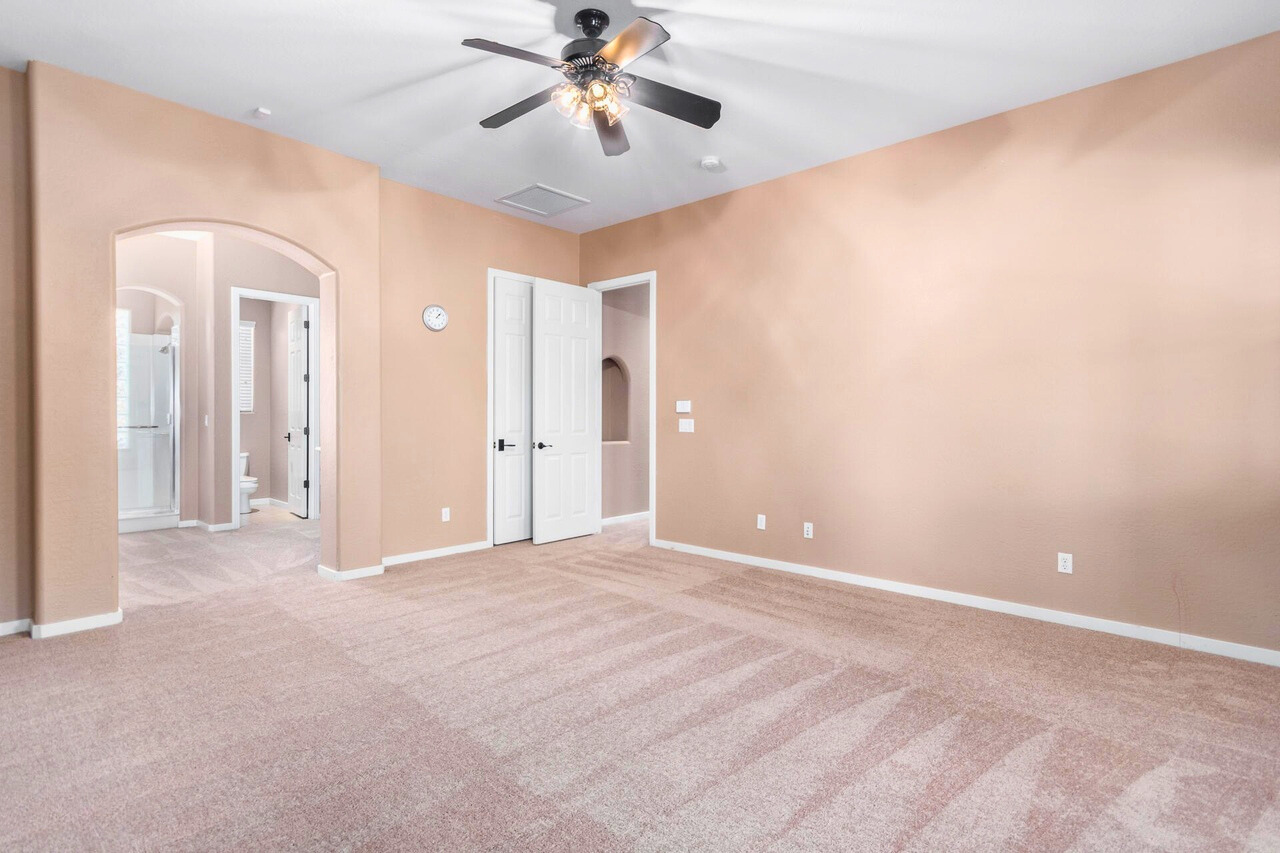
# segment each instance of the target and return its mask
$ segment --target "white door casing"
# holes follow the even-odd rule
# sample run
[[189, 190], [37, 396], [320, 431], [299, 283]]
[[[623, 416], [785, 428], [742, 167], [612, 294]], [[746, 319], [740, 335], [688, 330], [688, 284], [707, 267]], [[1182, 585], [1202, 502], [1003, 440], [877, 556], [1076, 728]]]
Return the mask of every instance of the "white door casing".
[[532, 538], [532, 454], [531, 447], [532, 413], [532, 314], [533, 286], [527, 281], [499, 275], [494, 278], [494, 311], [493, 440], [489, 451], [492, 455], [494, 488], [493, 505], [493, 543], [497, 545]]
[[288, 313], [288, 430], [287, 436], [288, 506], [290, 512], [302, 518], [308, 517], [308, 496], [307, 489], [309, 478], [308, 464], [309, 454], [308, 383], [309, 356], [308, 310], [305, 305], [290, 306]]
[[533, 397], [533, 542], [537, 545], [601, 531], [601, 352], [602, 304], [599, 291], [538, 278], [533, 286]]

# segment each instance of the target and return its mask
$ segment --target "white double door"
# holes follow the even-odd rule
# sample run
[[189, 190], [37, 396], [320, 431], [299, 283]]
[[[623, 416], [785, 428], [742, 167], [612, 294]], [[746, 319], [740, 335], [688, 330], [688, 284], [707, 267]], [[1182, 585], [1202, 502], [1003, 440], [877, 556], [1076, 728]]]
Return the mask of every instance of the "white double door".
[[494, 281], [494, 439], [492, 447], [494, 476], [493, 529], [495, 545], [532, 538], [536, 545], [601, 531], [601, 293], [589, 289], [543, 279], [526, 279], [497, 275]]

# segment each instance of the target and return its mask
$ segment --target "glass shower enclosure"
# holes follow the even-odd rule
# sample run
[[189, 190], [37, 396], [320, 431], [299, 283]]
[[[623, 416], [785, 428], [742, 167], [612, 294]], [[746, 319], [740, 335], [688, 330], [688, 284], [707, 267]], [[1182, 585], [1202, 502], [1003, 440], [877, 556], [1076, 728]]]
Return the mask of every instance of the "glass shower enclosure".
[[130, 329], [130, 311], [118, 308], [116, 318], [116, 433], [118, 457], [118, 490], [120, 532], [177, 526], [176, 413], [178, 327], [174, 326], [169, 334], [138, 334]]

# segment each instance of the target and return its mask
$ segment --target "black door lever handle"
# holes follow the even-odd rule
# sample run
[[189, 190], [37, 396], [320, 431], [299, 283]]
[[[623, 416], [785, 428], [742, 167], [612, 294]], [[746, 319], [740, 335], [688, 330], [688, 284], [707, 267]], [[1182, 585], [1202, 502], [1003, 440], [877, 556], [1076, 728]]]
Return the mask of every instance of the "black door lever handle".
[[538, 449], [542, 449], [551, 448], [552, 445], [541, 443], [543, 442], [539, 442], [534, 446]]

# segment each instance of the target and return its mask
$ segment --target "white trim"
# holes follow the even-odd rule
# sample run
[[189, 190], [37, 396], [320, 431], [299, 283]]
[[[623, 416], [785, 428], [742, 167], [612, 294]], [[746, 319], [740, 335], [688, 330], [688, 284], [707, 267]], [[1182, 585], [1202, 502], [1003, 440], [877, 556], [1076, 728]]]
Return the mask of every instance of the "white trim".
[[383, 566], [392, 566], [433, 559], [482, 550], [493, 547], [491, 543], [486, 541], [475, 542], [429, 550], [392, 556], [383, 556]]
[[317, 571], [320, 577], [333, 581], [349, 581], [383, 574], [385, 569], [384, 565], [380, 564], [373, 566], [347, 570], [337, 570], [321, 565], [317, 565]]
[[657, 539], [652, 545], [660, 548], [763, 568], [777, 570], [1016, 616], [1158, 643], [1267, 665], [1280, 667], [1280, 651], [1191, 635], [1178, 632], [989, 598], [772, 559], [730, 552]]
[[196, 527], [210, 533], [225, 532], [237, 529], [238, 525], [234, 523], [210, 524], [200, 520], [185, 520], [180, 522], [178, 526], [183, 528]]
[[606, 526], [636, 521], [650, 517], [650, 513], [647, 511], [611, 517], [602, 519], [602, 525]]
[[21, 633], [30, 632], [32, 625], [31, 619], [27, 618], [0, 623], [0, 636], [6, 636]]
[[[309, 325], [308, 348], [308, 369], [311, 379], [308, 385], [308, 421], [311, 426], [308, 441], [308, 461], [314, 487], [308, 490], [308, 518], [319, 518], [320, 466], [319, 452], [321, 411], [320, 406], [320, 298], [280, 292], [233, 286], [230, 290], [230, 327], [237, 336], [240, 323], [240, 299], [246, 298], [306, 306]], [[231, 395], [233, 400], [231, 426], [231, 484], [239, 483], [240, 421], [236, 391], [238, 378], [239, 350], [234, 337], [231, 349]], [[232, 521], [227, 529], [237, 529], [241, 526], [240, 495], [238, 488], [231, 488]]]
[[268, 497], [269, 498], [262, 498], [250, 499], [250, 507], [256, 507], [269, 506], [273, 505], [273, 499]]
[[31, 625], [31, 635], [33, 639], [42, 639], [119, 624], [122, 620], [122, 610], [118, 609], [113, 612], [50, 623]]
[[648, 284], [650, 288], [649, 325], [649, 544], [657, 544], [656, 495], [657, 465], [657, 395], [658, 377], [657, 366], [658, 290], [656, 269], [646, 272], [587, 284], [588, 288], [603, 292], [636, 285]]
[[158, 514], [141, 516], [127, 516], [118, 518], [117, 528], [119, 533], [132, 533], [164, 529], [176, 528], [180, 525], [179, 512], [167, 512]]

